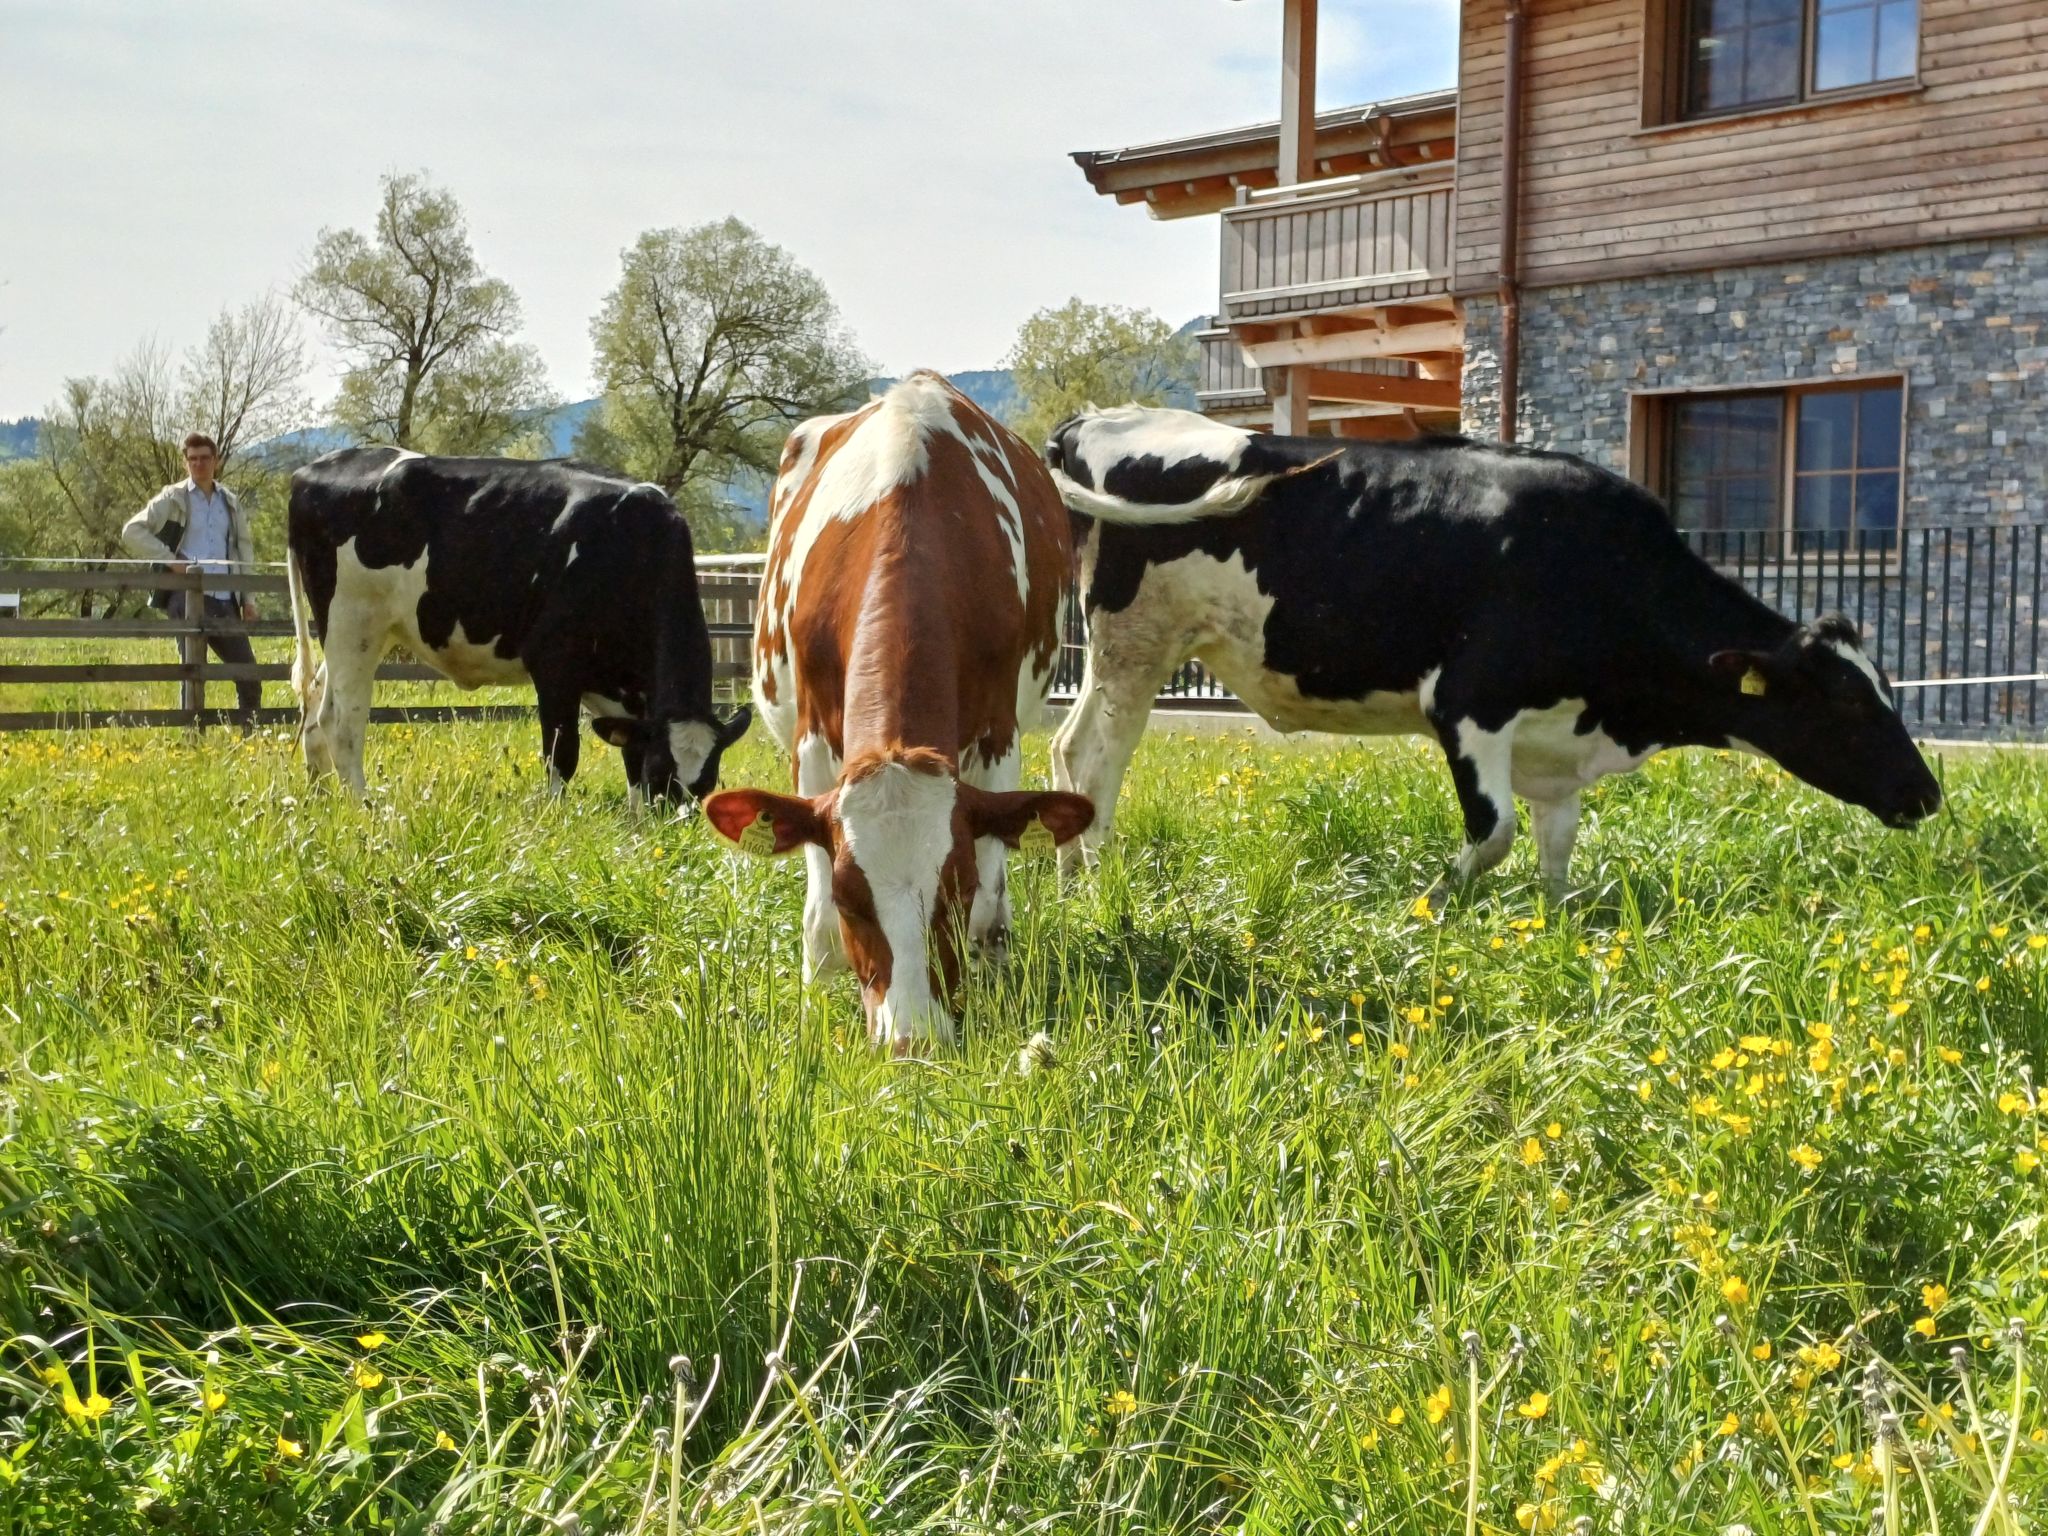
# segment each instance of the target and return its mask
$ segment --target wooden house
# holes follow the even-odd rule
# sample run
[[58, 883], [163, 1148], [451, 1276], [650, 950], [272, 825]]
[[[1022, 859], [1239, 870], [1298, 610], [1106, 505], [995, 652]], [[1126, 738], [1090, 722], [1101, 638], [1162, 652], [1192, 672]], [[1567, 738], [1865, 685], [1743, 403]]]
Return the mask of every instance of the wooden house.
[[1575, 452], [1637, 478], [1665, 495], [1682, 527], [1738, 535], [1775, 560], [1814, 550], [1895, 550], [1902, 530], [2048, 522], [2048, 0], [1463, 0], [1457, 90], [1320, 113], [1312, 96], [1318, 0], [1284, 0], [1279, 122], [1075, 157], [1094, 189], [1162, 218], [1219, 215], [1221, 277], [1215, 326], [1204, 336], [1203, 409], [1275, 430], [1377, 436], [1442, 426]]

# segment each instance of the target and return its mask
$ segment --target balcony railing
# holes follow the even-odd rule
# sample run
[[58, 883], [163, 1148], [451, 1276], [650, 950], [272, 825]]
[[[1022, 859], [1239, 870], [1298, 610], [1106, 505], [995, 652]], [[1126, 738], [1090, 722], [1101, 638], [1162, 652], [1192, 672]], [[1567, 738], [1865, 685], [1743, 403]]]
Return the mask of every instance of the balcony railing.
[[1222, 216], [1222, 323], [1235, 324], [1442, 294], [1449, 288], [1454, 250], [1452, 165], [1443, 165], [1275, 189], [1254, 195]]

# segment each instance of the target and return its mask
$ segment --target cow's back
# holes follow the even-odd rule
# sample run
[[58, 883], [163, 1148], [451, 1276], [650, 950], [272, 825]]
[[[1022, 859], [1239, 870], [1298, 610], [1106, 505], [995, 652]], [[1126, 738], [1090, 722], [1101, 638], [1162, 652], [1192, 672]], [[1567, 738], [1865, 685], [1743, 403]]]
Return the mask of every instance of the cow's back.
[[1025, 695], [1042, 698], [1057, 655], [1059, 607], [1070, 563], [1067, 518], [1051, 481], [1035, 453], [936, 375], [919, 372], [858, 412], [806, 422], [791, 435], [777, 483], [756, 637], [756, 694], [779, 741], [792, 748], [798, 734], [817, 731], [839, 752], [850, 695], [894, 690], [900, 697], [865, 702], [910, 725], [923, 704], [956, 719], [958, 739], [933, 744], [954, 752], [976, 742], [1006, 750]]

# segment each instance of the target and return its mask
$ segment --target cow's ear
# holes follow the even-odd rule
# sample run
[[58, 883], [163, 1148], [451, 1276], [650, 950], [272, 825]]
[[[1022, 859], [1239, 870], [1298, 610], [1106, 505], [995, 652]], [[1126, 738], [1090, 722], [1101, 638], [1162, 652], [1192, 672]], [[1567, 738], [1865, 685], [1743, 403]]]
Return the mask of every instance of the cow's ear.
[[829, 833], [824, 812], [813, 800], [756, 789], [736, 789], [716, 792], [704, 800], [701, 808], [706, 821], [720, 837], [743, 851], [766, 857], [780, 857], [808, 844], [829, 848]]
[[1766, 652], [1741, 650], [1721, 650], [1713, 653], [1708, 659], [1708, 666], [1717, 678], [1739, 689], [1742, 693], [1754, 696], [1767, 696], [1771, 679], [1777, 670], [1774, 655]]
[[999, 837], [1009, 847], [1033, 851], [1066, 843], [1084, 833], [1094, 820], [1095, 808], [1086, 796], [1063, 792], [987, 792], [963, 784], [961, 792], [970, 832], [976, 837]]
[[751, 705], [740, 705], [727, 720], [717, 727], [717, 738], [721, 749], [729, 747], [743, 737], [753, 721], [753, 711]]
[[622, 750], [632, 742], [643, 737], [646, 729], [645, 722], [636, 718], [612, 716], [597, 716], [592, 718], [591, 727], [594, 735], [609, 745]]

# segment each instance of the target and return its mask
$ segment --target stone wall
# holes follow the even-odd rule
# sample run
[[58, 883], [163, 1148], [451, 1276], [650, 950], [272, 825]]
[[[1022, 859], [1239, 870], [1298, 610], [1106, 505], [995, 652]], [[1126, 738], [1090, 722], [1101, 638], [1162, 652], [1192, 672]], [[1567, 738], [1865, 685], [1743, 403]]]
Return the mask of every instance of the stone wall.
[[[1902, 374], [1907, 381], [1905, 546], [1896, 560], [1858, 571], [1853, 557], [1831, 557], [1828, 582], [1758, 560], [1738, 574], [1759, 596], [1799, 618], [1839, 606], [1859, 618], [1883, 665], [1899, 680], [2037, 673], [2048, 645], [2041, 525], [2048, 524], [2048, 238], [1970, 242], [1891, 253], [1533, 290], [1523, 296], [1520, 439], [1627, 472], [1631, 392], [1689, 386], [1756, 386], [1862, 375]], [[2048, 726], [2048, 684], [1905, 690], [1901, 700], [1916, 729], [1935, 735], [2029, 734]], [[1499, 306], [1493, 298], [1467, 299], [1463, 412], [1466, 431], [1489, 438], [1498, 430]]]
[[[1630, 392], [1686, 386], [1754, 385], [1887, 373], [1904, 375], [1907, 382], [1907, 526], [2011, 525], [2048, 521], [2048, 237], [1926, 247], [1890, 253], [1531, 290], [1523, 295], [1521, 440], [1578, 454], [1626, 473]], [[1491, 297], [1466, 300], [1467, 345], [1463, 398], [1466, 431], [1491, 437], [1498, 423], [1498, 305]]]

